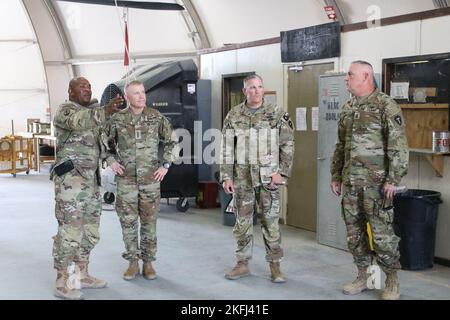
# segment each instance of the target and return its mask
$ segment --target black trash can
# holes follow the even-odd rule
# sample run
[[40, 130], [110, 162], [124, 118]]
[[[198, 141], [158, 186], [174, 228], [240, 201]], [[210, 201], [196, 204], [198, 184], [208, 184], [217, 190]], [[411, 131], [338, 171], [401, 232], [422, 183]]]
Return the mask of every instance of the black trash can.
[[435, 191], [410, 189], [406, 192], [400, 194], [396, 194], [394, 198], [394, 221], [393, 225], [395, 233], [401, 238], [400, 243], [400, 262], [404, 270], [421, 270], [433, 267], [437, 219], [439, 204], [442, 203], [441, 197], [441, 193]]

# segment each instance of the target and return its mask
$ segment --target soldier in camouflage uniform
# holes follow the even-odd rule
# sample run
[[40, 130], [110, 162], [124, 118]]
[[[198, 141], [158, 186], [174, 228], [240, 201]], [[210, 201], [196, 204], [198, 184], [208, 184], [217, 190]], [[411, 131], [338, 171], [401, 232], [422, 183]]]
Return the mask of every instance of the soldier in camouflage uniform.
[[372, 263], [366, 224], [370, 223], [377, 263], [387, 275], [385, 288], [381, 299], [399, 299], [400, 289], [396, 270], [400, 269], [399, 258], [399, 238], [394, 233], [392, 226], [393, 219], [392, 198], [401, 179], [408, 171], [408, 148], [405, 132], [405, 126], [401, 110], [392, 98], [376, 89], [372, 66], [364, 61], [354, 61], [345, 79], [348, 90], [354, 95], [342, 108], [338, 129], [338, 139], [331, 167], [332, 180], [331, 185], [332, 192], [338, 196], [343, 192], [342, 205], [342, 215], [346, 223], [348, 248], [353, 255], [355, 264], [358, 268], [358, 275], [355, 281], [345, 286], [343, 290], [344, 294], [357, 294], [367, 289], [367, 268]]
[[253, 218], [256, 201], [262, 210], [261, 226], [266, 250], [266, 259], [269, 263], [271, 271], [271, 281], [276, 282], [286, 282], [280, 270], [280, 262], [283, 256], [283, 251], [281, 247], [281, 236], [279, 227], [280, 199], [279, 185], [285, 184], [291, 172], [294, 150], [293, 126], [288, 114], [279, 107], [264, 101], [263, 79], [256, 74], [245, 78], [243, 91], [246, 97], [245, 102], [236, 106], [229, 112], [224, 121], [220, 172], [225, 192], [233, 195], [237, 212], [233, 233], [237, 241], [237, 248], [236, 252], [237, 264], [232, 270], [225, 274], [226, 278], [232, 280], [241, 278], [250, 274], [248, 263], [252, 256], [253, 240]]
[[56, 138], [56, 161], [51, 173], [55, 186], [55, 212], [58, 223], [58, 232], [54, 239], [53, 253], [54, 265], [57, 270], [57, 277], [54, 295], [66, 299], [82, 299], [82, 293], [77, 288], [70, 285], [68, 268], [74, 269], [81, 283], [81, 288], [103, 288], [107, 283], [88, 274], [88, 265], [90, 252], [99, 240], [99, 224], [101, 212], [101, 205], [99, 189], [100, 182], [98, 177], [99, 161], [102, 153], [101, 140], [101, 127], [109, 115], [118, 111], [122, 99], [118, 97], [114, 98], [107, 106], [101, 107], [91, 101], [91, 87], [89, 81], [81, 77], [70, 80], [69, 89], [69, 101], [59, 106], [54, 117], [54, 122]]
[[[117, 195], [116, 210], [119, 216], [126, 250], [123, 254], [124, 259], [129, 260], [129, 266], [122, 277], [126, 280], [134, 279], [139, 272], [139, 259], [143, 260], [143, 277], [149, 280], [157, 278], [151, 262], [155, 260], [157, 248], [156, 222], [159, 211], [160, 193], [160, 184], [172, 163], [177, 159], [179, 152], [176, 136], [172, 132], [172, 127], [168, 119], [156, 110], [146, 107], [146, 96], [143, 84], [138, 81], [132, 81], [125, 89], [125, 97], [130, 106], [113, 116], [106, 130], [110, 155], [106, 160], [117, 175]], [[161, 166], [158, 157], [158, 147], [161, 142], [164, 146], [163, 165]], [[140, 245], [138, 240], [140, 232]]]

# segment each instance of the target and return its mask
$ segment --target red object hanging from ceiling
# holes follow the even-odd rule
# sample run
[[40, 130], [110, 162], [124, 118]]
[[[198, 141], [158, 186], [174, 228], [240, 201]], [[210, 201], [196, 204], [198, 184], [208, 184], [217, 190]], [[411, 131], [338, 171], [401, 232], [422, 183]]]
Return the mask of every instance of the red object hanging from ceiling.
[[129, 66], [129, 48], [128, 35], [127, 22], [125, 22], [125, 45], [124, 62], [124, 66]]

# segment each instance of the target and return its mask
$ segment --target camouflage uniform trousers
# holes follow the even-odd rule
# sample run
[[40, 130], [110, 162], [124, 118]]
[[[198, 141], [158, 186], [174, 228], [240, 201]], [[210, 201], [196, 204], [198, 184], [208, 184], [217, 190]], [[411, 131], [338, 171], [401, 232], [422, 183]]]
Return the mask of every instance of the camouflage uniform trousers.
[[253, 216], [255, 213], [255, 204], [258, 203], [262, 212], [261, 227], [266, 250], [266, 260], [270, 262], [279, 262], [283, 256], [283, 251], [281, 247], [281, 235], [279, 225], [280, 201], [280, 194], [279, 189], [271, 191], [267, 190], [263, 187], [248, 187], [238, 186], [235, 191], [236, 203], [237, 210], [236, 217], [236, 222], [233, 230], [233, 234], [237, 241], [236, 257], [238, 261], [246, 261], [252, 258], [253, 242]]
[[58, 270], [66, 270], [73, 262], [78, 263], [89, 262], [89, 256], [91, 251], [99, 240], [99, 226], [101, 214], [101, 196], [94, 172], [91, 179], [87, 179], [81, 176], [77, 170], [73, 170], [60, 177], [55, 175], [54, 179], [55, 187], [55, 213], [58, 224], [58, 232], [54, 239], [53, 251], [54, 263], [54, 267]]
[[383, 210], [384, 204], [383, 196], [380, 193], [381, 186], [360, 187], [350, 186], [343, 186], [342, 213], [347, 229], [347, 241], [349, 250], [353, 256], [355, 264], [359, 267], [368, 267], [371, 263], [371, 259], [369, 239], [367, 232], [367, 221], [371, 227], [373, 242], [373, 247], [375, 252], [377, 264], [381, 267], [383, 271], [388, 273], [400, 269], [399, 237], [395, 235], [392, 225], [394, 212], [392, 208], [388, 210]]
[[[117, 182], [117, 195], [116, 210], [118, 214], [122, 228], [122, 232], [126, 250], [122, 255], [123, 258], [130, 261], [140, 259], [147, 262], [154, 261], [157, 249], [157, 243], [156, 226], [157, 218], [160, 208], [160, 183], [156, 182], [145, 184], [140, 184], [136, 183], [136, 178], [128, 178], [118, 177]], [[140, 234], [140, 246], [139, 243], [139, 232]]]

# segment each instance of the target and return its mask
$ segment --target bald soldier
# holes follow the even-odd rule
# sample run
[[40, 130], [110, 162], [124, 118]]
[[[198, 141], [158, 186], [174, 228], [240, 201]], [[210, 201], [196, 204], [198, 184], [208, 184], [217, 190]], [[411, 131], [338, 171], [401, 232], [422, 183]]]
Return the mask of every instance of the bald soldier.
[[342, 195], [342, 215], [346, 224], [348, 246], [358, 270], [357, 279], [343, 287], [343, 293], [351, 295], [367, 290], [368, 266], [372, 263], [366, 224], [370, 224], [373, 237], [373, 243], [377, 263], [386, 274], [385, 288], [380, 298], [387, 300], [400, 299], [400, 286], [396, 271], [400, 269], [399, 238], [394, 233], [392, 225], [393, 219], [393, 209], [391, 205], [395, 190], [408, 168], [408, 148], [405, 132], [405, 125], [401, 110], [395, 101], [389, 96], [377, 90], [375, 85], [373, 67], [366, 61], [356, 61], [351, 64], [345, 79], [349, 91], [353, 96], [342, 108], [338, 128], [338, 139], [331, 166], [331, 191], [338, 196]]
[[53, 252], [54, 266], [57, 271], [57, 277], [54, 294], [58, 297], [65, 299], [82, 299], [82, 294], [79, 287], [74, 285], [69, 271], [73, 270], [75, 276], [80, 282], [82, 288], [102, 288], [106, 286], [106, 281], [91, 276], [88, 272], [88, 267], [90, 252], [99, 240], [99, 226], [101, 211], [101, 199], [99, 191], [99, 163], [102, 156], [101, 130], [107, 118], [113, 113], [118, 111], [123, 99], [119, 97], [113, 98], [105, 107], [101, 107], [91, 99], [92, 94], [90, 82], [82, 76], [70, 81], [68, 90], [69, 101], [59, 106], [54, 117], [54, 121], [56, 140], [56, 161], [51, 173], [55, 186], [55, 212], [58, 223], [58, 232], [54, 239]]
[[[156, 279], [156, 272], [151, 263], [156, 259], [157, 243], [156, 226], [160, 203], [160, 183], [164, 178], [173, 162], [178, 159], [179, 149], [176, 136], [172, 132], [172, 127], [168, 119], [157, 110], [146, 106], [146, 95], [144, 85], [138, 81], [132, 81], [125, 87], [125, 98], [130, 106], [115, 114], [108, 125], [106, 131], [109, 149], [107, 161], [117, 176], [117, 193], [116, 210], [120, 220], [125, 248], [123, 258], [129, 261], [129, 266], [122, 276], [126, 280], [133, 280], [140, 271], [139, 266], [139, 260], [143, 260], [143, 277], [148, 280]], [[162, 164], [159, 160], [158, 148], [161, 143], [163, 147]]]
[[224, 276], [231, 281], [250, 275], [248, 264], [252, 257], [253, 245], [253, 217], [257, 202], [262, 210], [261, 226], [266, 250], [266, 259], [269, 263], [271, 274], [271, 281], [277, 283], [285, 282], [285, 278], [280, 269], [280, 263], [283, 257], [283, 251], [281, 245], [281, 234], [279, 226], [280, 202], [280, 193], [279, 186], [285, 184], [291, 173], [294, 150], [294, 144], [293, 125], [288, 114], [279, 106], [264, 101], [264, 90], [262, 77], [256, 75], [252, 75], [244, 79], [244, 85], [243, 92], [246, 98], [244, 102], [232, 108], [224, 120], [220, 174], [225, 192], [234, 196], [237, 212], [233, 233], [237, 241], [236, 256], [237, 264]]

